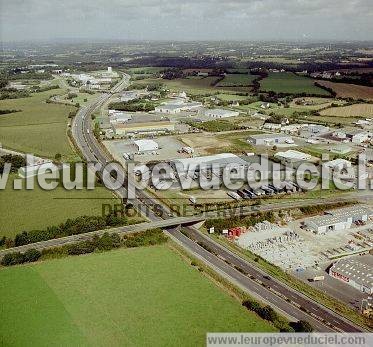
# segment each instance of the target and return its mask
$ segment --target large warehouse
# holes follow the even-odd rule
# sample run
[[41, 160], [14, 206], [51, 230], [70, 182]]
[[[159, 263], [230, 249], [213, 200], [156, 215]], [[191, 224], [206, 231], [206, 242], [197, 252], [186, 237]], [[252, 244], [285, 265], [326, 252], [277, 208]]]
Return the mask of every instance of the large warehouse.
[[330, 268], [329, 273], [330, 276], [346, 283], [364, 293], [373, 294], [373, 259], [372, 255], [366, 255], [362, 256], [358, 256], [342, 259], [338, 261]]
[[146, 139], [142, 139], [134, 141], [135, 145], [137, 148], [137, 152], [139, 153], [143, 152], [150, 151], [158, 150], [159, 148], [158, 144], [154, 140]]
[[248, 138], [247, 141], [255, 145], [270, 145], [283, 144], [287, 143], [290, 144], [294, 143], [294, 142], [291, 136], [283, 134], [256, 134], [258, 135], [253, 135]]
[[195, 167], [198, 172], [202, 164], [206, 166], [210, 167], [213, 165], [219, 165], [219, 167], [223, 169], [225, 167], [229, 164], [235, 164], [242, 168], [249, 168], [250, 163], [242, 159], [236, 155], [229, 153], [223, 153], [219, 154], [207, 156], [179, 159], [171, 160], [171, 164], [175, 170], [177, 168], [178, 172], [188, 172], [189, 168]]
[[326, 215], [307, 218], [304, 223], [305, 223], [306, 227], [312, 230], [317, 234], [325, 234], [329, 232], [334, 231], [342, 230], [351, 228], [352, 224], [358, 221], [362, 221], [366, 222], [373, 214], [371, 210], [363, 206], [356, 205], [349, 207], [326, 211]]
[[116, 135], [121, 136], [131, 134], [150, 134], [170, 132], [175, 131], [175, 127], [176, 123], [168, 120], [159, 120], [161, 121], [138, 122], [129, 121], [123, 124], [119, 123], [114, 124], [114, 128]]
[[319, 216], [307, 218], [304, 223], [305, 223], [306, 227], [312, 230], [317, 234], [325, 234], [329, 232], [334, 231], [342, 230], [351, 228], [352, 224], [352, 221], [349, 221], [348, 218], [341, 216], [322, 215], [324, 216]]
[[218, 119], [225, 118], [234, 117], [239, 115], [239, 112], [230, 110], [222, 109], [208, 109], [205, 111], [205, 115], [211, 118]]

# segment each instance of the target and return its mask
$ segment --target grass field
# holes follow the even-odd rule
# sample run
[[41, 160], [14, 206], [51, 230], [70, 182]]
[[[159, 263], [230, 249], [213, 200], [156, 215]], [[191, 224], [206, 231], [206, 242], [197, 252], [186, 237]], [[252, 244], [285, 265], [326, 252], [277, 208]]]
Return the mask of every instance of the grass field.
[[19, 151], [33, 154], [45, 157], [54, 158], [55, 154], [60, 153], [64, 159], [73, 159], [77, 157], [70, 146], [66, 132], [69, 112], [76, 108], [59, 104], [46, 103], [45, 101], [53, 94], [59, 94], [65, 92], [60, 89], [34, 94], [30, 97], [17, 99], [5, 100], [0, 100], [0, 109], [12, 109], [23, 110], [19, 112], [0, 116], [0, 142], [5, 147]]
[[110, 191], [103, 187], [98, 187], [94, 190], [90, 191], [86, 190], [81, 191], [75, 190], [68, 191], [60, 187], [52, 191], [44, 191], [36, 184], [34, 190], [12, 190], [12, 183], [16, 175], [12, 175], [5, 190], [1, 192], [0, 217], [0, 237], [5, 236], [11, 237], [24, 230], [29, 230], [41, 228], [43, 229], [49, 226], [59, 224], [69, 218], [73, 218], [83, 215], [100, 215], [102, 210], [102, 204], [112, 204], [121, 202], [117, 199], [113, 199], [114, 197]]
[[339, 107], [333, 107], [322, 111], [319, 113], [323, 116], [327, 116], [348, 117], [371, 117], [373, 114], [373, 104], [354, 104], [354, 105]]
[[259, 131], [252, 131], [239, 131], [219, 133], [200, 133], [179, 135], [178, 139], [187, 145], [193, 147], [199, 155], [215, 154], [220, 153], [224, 153], [232, 151], [234, 153], [240, 154], [244, 151], [248, 151], [253, 152], [253, 147], [246, 141], [248, 136], [260, 133]]
[[270, 73], [268, 77], [260, 81], [261, 86], [260, 91], [272, 91], [278, 93], [285, 93], [294, 94], [303, 93], [325, 95], [330, 95], [328, 92], [322, 89], [315, 86], [313, 80], [309, 78], [293, 74], [294, 73], [283, 72], [285, 73]]
[[134, 67], [136, 68], [131, 68], [127, 69], [127, 72], [132, 74], [147, 75], [151, 75], [157, 73], [158, 73], [168, 68], [164, 67]]
[[274, 331], [273, 327], [242, 307], [238, 302], [213, 284], [196, 269], [188, 265], [167, 246], [155, 246], [146, 248], [123, 249], [109, 252], [53, 260], [31, 265], [0, 270], [0, 305], [2, 309], [2, 323], [0, 327], [0, 344], [7, 346], [150, 346], [194, 346], [204, 344], [206, 332], [242, 331], [249, 332]]
[[253, 81], [259, 76], [256, 76], [248, 74], [227, 74], [224, 78], [224, 79], [219, 82], [216, 86], [219, 87], [225, 87], [244, 86], [248, 86], [252, 85]]
[[[232, 94], [236, 92], [248, 92], [250, 88], [246, 87], [232, 87], [224, 86], [218, 87], [213, 85], [219, 77], [207, 76], [209, 77], [190, 76], [192, 77], [169, 80], [157, 78], [149, 78], [136, 81], [135, 80], [136, 84], [143, 85], [144, 87], [149, 84], [156, 83], [162, 83], [165, 87], [171, 91], [184, 91], [191, 95], [213, 95], [226, 92]], [[247, 75], [249, 80], [250, 75]]]
[[363, 86], [351, 84], [341, 83], [336, 83], [328, 81], [318, 81], [318, 83], [332, 89], [332, 90], [336, 92], [338, 98], [339, 97], [346, 98], [361, 99], [365, 99], [372, 100], [373, 98], [373, 87]]

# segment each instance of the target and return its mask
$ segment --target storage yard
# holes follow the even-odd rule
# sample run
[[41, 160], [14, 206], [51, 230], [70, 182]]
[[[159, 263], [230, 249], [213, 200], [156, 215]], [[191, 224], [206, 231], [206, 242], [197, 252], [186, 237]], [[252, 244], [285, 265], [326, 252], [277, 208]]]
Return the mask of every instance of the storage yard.
[[[326, 234], [318, 233], [304, 227], [307, 223], [307, 221], [316, 218], [323, 218], [322, 216], [308, 218], [304, 220], [297, 220], [289, 222], [286, 227], [281, 227], [267, 222], [261, 223], [247, 230], [243, 229], [241, 233], [237, 237], [233, 238], [239, 246], [259, 255], [268, 261], [278, 266], [287, 271], [303, 272], [306, 269], [312, 268], [316, 270], [331, 264], [333, 260], [345, 256], [368, 252], [373, 246], [373, 228], [370, 218], [371, 214], [368, 208], [356, 206], [329, 211], [325, 218], [345, 218], [351, 221], [349, 227], [332, 229]], [[365, 218], [365, 222], [361, 221]]]

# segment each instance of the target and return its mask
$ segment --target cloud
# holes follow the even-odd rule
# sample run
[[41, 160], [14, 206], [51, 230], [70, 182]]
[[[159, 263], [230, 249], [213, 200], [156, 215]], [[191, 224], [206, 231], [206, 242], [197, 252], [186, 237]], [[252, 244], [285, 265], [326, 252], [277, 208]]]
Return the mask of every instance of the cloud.
[[276, 38], [297, 38], [301, 31], [312, 38], [355, 39], [370, 39], [369, 32], [373, 32], [373, 8], [371, 0], [204, 0], [63, 0], [0, 0], [0, 39], [4, 40], [42, 38], [72, 37], [105, 38], [194, 39], [225, 39], [230, 38], [243, 39], [247, 36], [251, 39]]

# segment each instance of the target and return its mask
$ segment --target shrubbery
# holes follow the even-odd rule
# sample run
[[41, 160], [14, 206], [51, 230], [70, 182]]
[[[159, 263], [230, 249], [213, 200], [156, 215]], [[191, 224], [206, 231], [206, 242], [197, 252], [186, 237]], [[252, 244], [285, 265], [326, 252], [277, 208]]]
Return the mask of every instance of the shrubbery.
[[5, 266], [9, 266], [26, 263], [29, 262], [34, 262], [38, 260], [41, 256], [41, 252], [35, 249], [30, 249], [24, 253], [16, 252], [6, 254], [1, 261], [1, 265]]
[[237, 216], [233, 216], [229, 218], [214, 219], [206, 220], [205, 225], [207, 229], [214, 226], [216, 231], [220, 232], [225, 229], [228, 229], [239, 226], [244, 226], [248, 227], [253, 226], [258, 223], [266, 220], [270, 222], [274, 222], [275, 215], [271, 210], [267, 212], [260, 212], [254, 215], [250, 215], [245, 217]]
[[23, 231], [22, 233], [17, 234], [14, 240], [14, 246], [19, 246], [46, 240], [85, 233], [100, 230], [109, 227], [113, 227], [121, 225], [125, 225], [129, 222], [126, 217], [120, 217], [112, 215], [105, 216], [107, 217], [97, 216], [83, 216], [73, 219], [69, 219], [65, 222], [57, 226], [48, 227], [44, 230]]
[[23, 156], [17, 155], [7, 154], [5, 155], [0, 157], [0, 174], [3, 173], [3, 170], [6, 162], [11, 164], [11, 168], [10, 172], [15, 173], [13, 172], [17, 172], [19, 168], [25, 166], [26, 164], [26, 160]]
[[35, 249], [30, 249], [24, 253], [16, 252], [6, 254], [1, 261], [1, 265], [6, 266], [10, 266], [39, 260], [41, 256], [46, 257], [57, 257], [69, 255], [79, 255], [92, 253], [96, 251], [108, 251], [116, 248], [123, 247], [129, 248], [162, 244], [167, 242], [168, 238], [163, 233], [161, 229], [155, 229], [126, 235], [122, 238], [116, 233], [111, 233], [105, 232], [102, 236], [94, 235], [91, 239], [58, 247], [50, 248], [46, 249], [41, 252]]
[[[260, 316], [261, 318], [266, 320], [272, 323], [277, 328], [282, 332], [289, 332], [300, 331], [302, 330], [297, 330], [293, 327], [293, 323], [290, 323], [286, 320], [278, 315], [276, 311], [272, 307], [268, 305], [264, 306], [252, 299], [248, 299], [243, 301], [242, 305], [249, 310], [254, 312]], [[300, 325], [303, 327], [312, 329], [312, 326], [307, 322], [299, 321]]]

